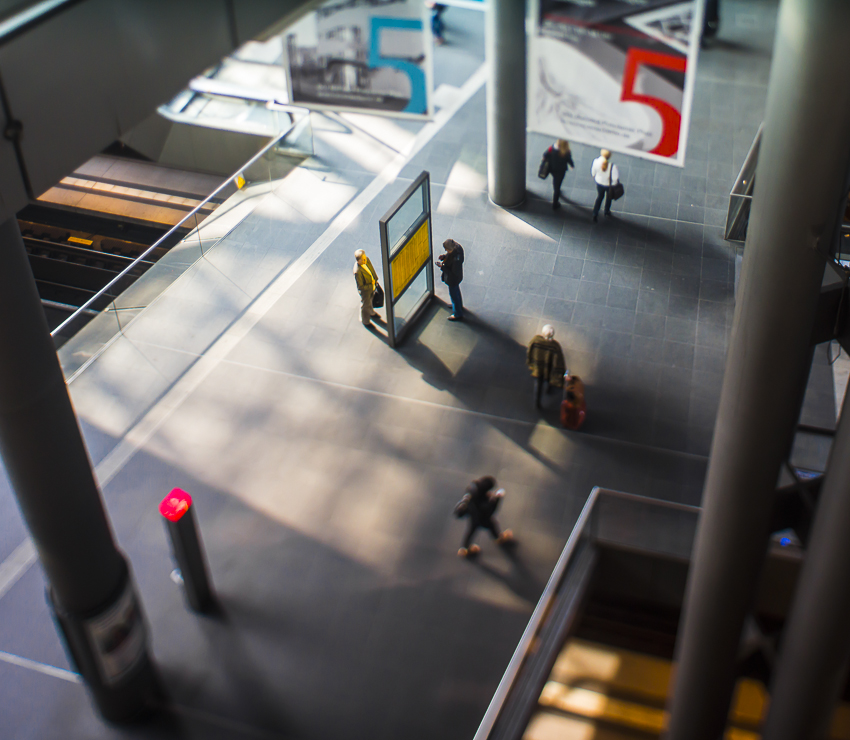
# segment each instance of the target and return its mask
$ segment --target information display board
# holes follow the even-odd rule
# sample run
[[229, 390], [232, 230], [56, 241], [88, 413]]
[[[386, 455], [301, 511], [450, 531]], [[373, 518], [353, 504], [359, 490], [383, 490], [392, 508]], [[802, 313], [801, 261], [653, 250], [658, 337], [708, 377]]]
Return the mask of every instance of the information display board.
[[430, 185], [430, 174], [426, 171], [421, 173], [413, 183], [379, 222], [383, 264], [383, 272], [386, 285], [386, 310], [389, 343], [394, 348], [435, 295], [431, 224]]
[[531, 0], [533, 28], [529, 46], [529, 77], [528, 128], [540, 133], [680, 167], [684, 166], [686, 143], [694, 89], [704, 4], [703, 0], [672, 1], [668, 0]]

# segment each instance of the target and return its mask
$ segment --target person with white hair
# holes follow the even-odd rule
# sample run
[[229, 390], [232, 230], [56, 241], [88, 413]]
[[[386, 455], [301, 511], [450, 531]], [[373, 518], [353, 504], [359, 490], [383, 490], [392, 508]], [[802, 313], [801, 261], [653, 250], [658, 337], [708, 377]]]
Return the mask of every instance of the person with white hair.
[[610, 162], [611, 152], [606, 149], [602, 149], [599, 157], [594, 160], [591, 167], [591, 172], [597, 188], [597, 196], [593, 210], [593, 221], [597, 222], [600, 207], [604, 197], [605, 201], [604, 215], [607, 217], [611, 215], [611, 188], [619, 182], [619, 172], [617, 166]]
[[353, 271], [357, 287], [361, 300], [361, 320], [364, 326], [372, 327], [371, 319], [376, 318], [380, 319], [380, 315], [373, 308], [373, 297], [377, 288], [379, 287], [377, 273], [370, 260], [363, 249], [357, 249], [354, 254], [356, 260]]
[[542, 391], [545, 382], [548, 390], [563, 387], [566, 364], [561, 346], [554, 338], [555, 331], [553, 326], [547, 324], [542, 328], [541, 333], [534, 336], [527, 347], [527, 365], [534, 380], [535, 407], [540, 410]]

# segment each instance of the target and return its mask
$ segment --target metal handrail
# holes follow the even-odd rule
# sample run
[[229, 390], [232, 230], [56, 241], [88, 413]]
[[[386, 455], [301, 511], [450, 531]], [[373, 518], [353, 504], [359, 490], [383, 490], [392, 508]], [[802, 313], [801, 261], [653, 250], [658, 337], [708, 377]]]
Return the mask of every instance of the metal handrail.
[[534, 640], [549, 610], [552, 601], [560, 585], [577, 545], [598, 500], [602, 495], [645, 503], [666, 508], [697, 513], [702, 510], [698, 507], [629, 493], [594, 487], [591, 492], [577, 520], [534, 611], [480, 724], [473, 740], [487, 740], [512, 689], [522, 666], [527, 658]]
[[79, 4], [83, 0], [43, 0], [15, 12], [11, 15], [4, 18], [0, 21], [0, 46], [16, 38], [22, 34], [48, 20], [58, 14]]
[[297, 124], [291, 122], [290, 127], [273, 139], [266, 145], [253, 157], [225, 180], [196, 207], [152, 245], [142, 253], [72, 314], [51, 332], [51, 337], [57, 336], [69, 324], [89, 308], [120, 280], [124, 278], [133, 268], [180, 228], [186, 221], [197, 213], [231, 182], [236, 180], [240, 175], [269, 151], [291, 132]]

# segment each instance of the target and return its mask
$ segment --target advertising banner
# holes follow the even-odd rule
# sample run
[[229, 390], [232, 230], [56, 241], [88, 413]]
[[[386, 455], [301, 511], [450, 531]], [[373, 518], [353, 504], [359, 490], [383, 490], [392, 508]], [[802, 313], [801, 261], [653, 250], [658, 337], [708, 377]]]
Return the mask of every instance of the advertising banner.
[[678, 1], [653, 0], [532, 0], [533, 30], [529, 45], [529, 84], [528, 125], [531, 130], [564, 139], [677, 166], [684, 166], [686, 143], [693, 94], [703, 12], [703, 0]]
[[427, 117], [431, 115], [431, 40], [423, 0], [330, 0], [308, 15], [284, 33], [284, 60], [291, 103], [309, 108], [355, 111], [409, 117]]

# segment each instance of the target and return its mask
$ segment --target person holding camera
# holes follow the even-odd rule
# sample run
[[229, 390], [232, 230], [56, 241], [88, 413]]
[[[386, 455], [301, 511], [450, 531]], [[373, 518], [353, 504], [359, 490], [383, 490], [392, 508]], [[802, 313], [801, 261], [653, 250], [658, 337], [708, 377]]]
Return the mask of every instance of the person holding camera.
[[452, 314], [448, 317], [448, 321], [461, 321], [463, 317], [463, 305], [460, 284], [463, 279], [463, 273], [464, 251], [461, 245], [450, 237], [443, 242], [445, 253], [438, 258], [436, 262], [441, 271], [441, 279], [447, 285], [452, 304]]

